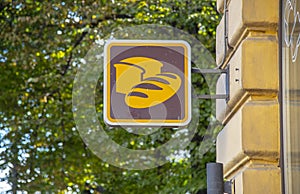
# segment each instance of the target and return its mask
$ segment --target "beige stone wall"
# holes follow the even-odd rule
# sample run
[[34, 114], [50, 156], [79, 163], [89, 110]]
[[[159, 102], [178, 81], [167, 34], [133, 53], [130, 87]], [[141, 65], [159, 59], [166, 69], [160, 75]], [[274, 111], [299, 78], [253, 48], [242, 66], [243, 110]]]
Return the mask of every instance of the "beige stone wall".
[[[277, 194], [281, 193], [281, 172], [279, 167], [280, 147], [280, 124], [278, 99], [279, 81], [278, 40], [279, 1], [271, 0], [227, 0], [228, 16], [227, 14], [228, 44], [227, 55], [224, 57], [224, 15], [220, 24], [217, 29], [217, 47], [216, 52], [217, 58], [216, 60], [219, 65], [225, 57], [225, 62], [220, 68], [230, 68], [230, 98], [228, 102], [224, 100], [217, 100], [217, 117], [225, 126], [218, 136], [217, 141], [217, 162], [224, 163], [224, 178], [234, 181], [235, 194]], [[224, 92], [224, 86], [225, 76], [221, 76], [217, 85], [217, 89], [219, 93]], [[218, 0], [217, 5], [220, 12], [224, 11], [224, 0]]]

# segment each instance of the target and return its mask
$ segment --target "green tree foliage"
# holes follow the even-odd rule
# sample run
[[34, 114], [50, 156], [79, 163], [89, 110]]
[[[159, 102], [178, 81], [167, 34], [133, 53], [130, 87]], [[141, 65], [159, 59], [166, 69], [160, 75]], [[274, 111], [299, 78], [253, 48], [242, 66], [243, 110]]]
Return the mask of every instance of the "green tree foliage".
[[[213, 146], [204, 156], [199, 153], [201, 140], [204, 132], [208, 125], [212, 113], [210, 101], [201, 101], [198, 106], [205, 117], [201, 117], [198, 131], [192, 142], [185, 153], [189, 157], [183, 157], [158, 168], [142, 171], [131, 171], [111, 166], [98, 158], [85, 146], [76, 129], [72, 113], [72, 87], [78, 64], [95, 41], [100, 41], [118, 28], [128, 26], [140, 24], [165, 24], [184, 30], [197, 38], [213, 53], [215, 45], [215, 30], [219, 20], [219, 16], [215, 10], [216, 0], [159, 0], [139, 1], [133, 0], [93, 1], [89, 0], [63, 1], [59, 0], [49, 1], [20, 0], [14, 1], [5, 0], [0, 2], [0, 139], [0, 170], [10, 170], [6, 177], [12, 187], [12, 191], [27, 191], [31, 193], [35, 191], [63, 192], [68, 191], [78, 192], [95, 190], [101, 186], [109, 193], [196, 193], [205, 187], [205, 163], [214, 160], [215, 155]], [[127, 148], [138, 149], [142, 146], [135, 137], [124, 135], [117, 129], [109, 134]], [[154, 142], [166, 140], [169, 136], [160, 132], [152, 137]], [[197, 87], [205, 85], [202, 77], [194, 77], [193, 81]]]

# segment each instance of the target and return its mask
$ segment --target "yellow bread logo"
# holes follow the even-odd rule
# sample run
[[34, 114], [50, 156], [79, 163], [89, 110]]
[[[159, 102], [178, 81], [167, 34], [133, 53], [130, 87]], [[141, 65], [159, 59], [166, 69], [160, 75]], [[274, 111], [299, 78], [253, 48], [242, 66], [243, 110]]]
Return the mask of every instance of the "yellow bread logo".
[[122, 60], [114, 65], [116, 69], [116, 92], [120, 93], [125, 94], [125, 101], [128, 106], [134, 108], [148, 108], [159, 104], [164, 102], [173, 96], [179, 89], [181, 85], [181, 78], [176, 74], [169, 72], [160, 72], [163, 65], [162, 63], [154, 59], [145, 57], [132, 57]]

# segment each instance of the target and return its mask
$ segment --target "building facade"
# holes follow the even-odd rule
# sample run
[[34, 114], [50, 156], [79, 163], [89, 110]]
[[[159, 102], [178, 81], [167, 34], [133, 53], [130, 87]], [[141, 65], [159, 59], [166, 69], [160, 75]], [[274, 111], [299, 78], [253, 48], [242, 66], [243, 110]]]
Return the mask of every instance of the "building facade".
[[[224, 178], [232, 181], [235, 194], [280, 194], [300, 194], [300, 80], [300, 56], [299, 52], [300, 42], [300, 0], [217, 0], [218, 10], [224, 15], [217, 30], [217, 42], [216, 59], [221, 69], [229, 68], [229, 100], [217, 100], [217, 117], [225, 126], [217, 138], [217, 161], [224, 164]], [[223, 75], [218, 82], [217, 93], [225, 92], [224, 83], [226, 79]]]

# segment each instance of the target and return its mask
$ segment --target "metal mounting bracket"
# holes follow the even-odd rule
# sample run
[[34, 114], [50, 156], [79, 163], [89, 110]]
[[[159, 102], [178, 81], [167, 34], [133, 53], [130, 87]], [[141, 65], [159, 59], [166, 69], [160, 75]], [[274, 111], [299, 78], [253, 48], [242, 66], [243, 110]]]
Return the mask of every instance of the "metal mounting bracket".
[[224, 94], [217, 94], [211, 95], [207, 94], [201, 95], [197, 95], [197, 98], [202, 99], [225, 99], [227, 103], [229, 100], [229, 69], [227, 66], [227, 69], [206, 69], [192, 68], [192, 73], [210, 74], [226, 74], [226, 84], [225, 82], [226, 93]]
[[209, 95], [210, 94], [202, 95], [198, 95], [197, 97], [201, 99], [225, 99], [227, 103], [229, 100], [229, 85], [230, 81], [229, 64], [227, 64], [227, 68], [225, 69], [221, 69], [223, 65], [224, 65], [226, 61], [227, 51], [229, 49], [234, 49], [229, 45], [228, 38], [228, 12], [227, 1], [229, 0], [224, 0], [224, 35], [223, 33], [224, 40], [223, 38], [224, 44], [224, 54], [222, 60], [220, 64], [218, 64], [216, 69], [206, 69], [192, 68], [192, 73], [212, 74], [226, 74], [226, 92], [225, 94], [221, 94]]

